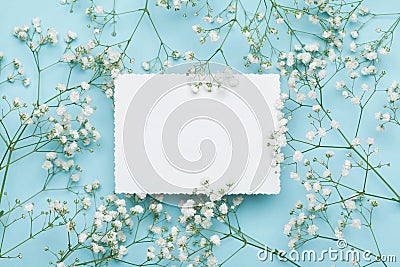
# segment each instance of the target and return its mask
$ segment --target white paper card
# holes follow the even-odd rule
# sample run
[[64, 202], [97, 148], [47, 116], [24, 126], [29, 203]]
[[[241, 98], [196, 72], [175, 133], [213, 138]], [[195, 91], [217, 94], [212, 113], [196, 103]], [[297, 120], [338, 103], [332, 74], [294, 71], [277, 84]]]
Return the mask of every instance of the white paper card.
[[189, 194], [196, 190], [201, 193], [206, 180], [208, 190], [224, 189], [230, 194], [276, 194], [280, 192], [279, 167], [273, 164], [273, 149], [267, 145], [272, 132], [277, 128], [276, 111], [273, 104], [279, 98], [280, 90], [279, 75], [265, 74], [236, 75], [231, 81], [223, 82], [221, 87], [207, 85], [183, 74], [126, 74], [118, 77], [115, 81], [115, 193], [140, 193]]

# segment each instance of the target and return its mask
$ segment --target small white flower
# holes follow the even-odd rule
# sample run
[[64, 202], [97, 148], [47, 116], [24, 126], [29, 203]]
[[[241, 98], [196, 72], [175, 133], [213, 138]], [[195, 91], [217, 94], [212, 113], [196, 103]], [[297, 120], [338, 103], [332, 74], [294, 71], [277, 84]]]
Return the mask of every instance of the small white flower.
[[317, 24], [319, 23], [319, 19], [317, 15], [309, 15], [309, 21], [313, 24]]
[[86, 116], [89, 116], [93, 114], [93, 108], [88, 105], [86, 106], [82, 109], [82, 113]]
[[94, 9], [94, 11], [97, 12], [95, 13], [99, 15], [104, 13], [104, 7], [102, 6], [96, 6]]
[[351, 225], [353, 227], [357, 229], [361, 229], [361, 220], [359, 219], [353, 219]]
[[53, 167], [53, 165], [50, 161], [46, 160], [43, 164], [42, 167], [43, 169], [48, 170]]
[[74, 90], [69, 94], [69, 98], [72, 103], [75, 103], [79, 101], [80, 97], [79, 91], [78, 93], [76, 90]]
[[359, 138], [354, 138], [351, 143], [353, 147], [354, 146], [357, 146], [361, 144], [361, 139]]
[[146, 71], [150, 70], [150, 63], [148, 61], [144, 61], [143, 63], [142, 61], [142, 68]]
[[350, 34], [351, 36], [351, 37], [355, 39], [358, 38], [359, 35], [357, 30], [353, 30], [353, 32], [352, 30]]
[[26, 212], [30, 212], [33, 211], [34, 207], [34, 203], [28, 203], [24, 205], [24, 209]]
[[80, 175], [78, 174], [72, 174], [71, 177], [70, 177], [73, 182], [78, 182], [80, 179]]
[[26, 87], [28, 87], [30, 84], [31, 83], [30, 78], [24, 78], [23, 81], [23, 85]]
[[369, 138], [371, 137], [367, 138], [366, 142], [368, 146], [369, 145], [370, 146], [374, 144], [374, 138]]
[[82, 83], [81, 81], [80, 87], [84, 90], [86, 91], [90, 89], [90, 84], [86, 83], [88, 82], [83, 81]]
[[120, 259], [129, 252], [128, 251], [128, 250], [125, 246], [121, 245], [118, 251], [118, 258]]
[[295, 162], [299, 162], [303, 159], [303, 155], [302, 152], [298, 151], [295, 151], [293, 155], [293, 159]]
[[367, 53], [365, 57], [369, 60], [371, 61], [377, 59], [377, 53], [375, 52], [371, 52]]
[[307, 231], [309, 235], [315, 235], [318, 230], [318, 227], [317, 226], [313, 224], [314, 225], [311, 225], [309, 226]]
[[217, 235], [212, 235], [210, 238], [210, 242], [215, 245], [218, 246], [220, 246], [221, 242], [219, 236]]
[[320, 128], [318, 131], [318, 133], [321, 138], [326, 136], [326, 129], [324, 128]]
[[329, 169], [327, 169], [323, 172], [322, 177], [325, 178], [326, 178], [330, 176], [331, 174], [331, 173]]
[[77, 34], [76, 33], [69, 30], [67, 33], [67, 34], [64, 38], [64, 39], [66, 43], [70, 43], [71, 42], [77, 38]]
[[[379, 53], [383, 55], [387, 55], [390, 51], [390, 48], [386, 47], [380, 47], [378, 50]], [[0, 59], [1, 61], [1, 57]]]
[[311, 182], [305, 182], [304, 185], [305, 189], [307, 192], [311, 192], [312, 191], [312, 187], [310, 183]]
[[328, 188], [323, 188], [322, 193], [324, 196], [328, 196], [331, 195], [332, 190]]
[[334, 154], [334, 151], [329, 150], [325, 152], [326, 157], [330, 158], [334, 156], [335, 152]]
[[235, 206], [239, 206], [242, 202], [243, 201], [243, 197], [242, 196], [238, 196], [233, 199], [233, 203]]
[[24, 104], [23, 103], [20, 98], [16, 97], [15, 97], [13, 101], [14, 108], [15, 107], [20, 107]]
[[361, 15], [363, 16], [368, 14], [369, 12], [369, 8], [365, 6], [361, 6], [358, 11], [360, 15]]
[[214, 266], [216, 266], [218, 262], [217, 258], [213, 256], [209, 256], [207, 259], [207, 265], [211, 267]]
[[286, 224], [284, 225], [284, 229], [283, 233], [288, 236], [291, 234], [292, 226], [291, 224]]
[[250, 52], [247, 56], [247, 60], [248, 59], [250, 63], [254, 64], [258, 64], [259, 62], [259, 58], [255, 55], [254, 55], [251, 53]]
[[217, 42], [219, 39], [219, 33], [216, 31], [210, 31], [209, 36], [211, 41], [213, 42]]
[[144, 212], [144, 208], [143, 207], [139, 205], [136, 205], [130, 209], [131, 213], [134, 214], [140, 214]]
[[188, 60], [189, 61], [194, 59], [194, 52], [192, 51], [186, 51], [184, 54], [184, 55], [183, 59], [186, 60]]
[[66, 114], [66, 107], [63, 105], [61, 105], [57, 107], [56, 110], [56, 114], [59, 116], [64, 116], [62, 115]]
[[66, 230], [69, 232], [71, 232], [75, 230], [75, 227], [76, 223], [72, 221], [69, 221], [66, 225]]
[[300, 178], [299, 174], [296, 172], [290, 172], [290, 178], [295, 180], [299, 180]]
[[193, 24], [192, 29], [196, 34], [200, 34], [203, 30], [201, 26], [199, 25], [194, 25]]
[[93, 252], [97, 254], [100, 253], [104, 253], [105, 250], [104, 247], [93, 242], [91, 244], [91, 248]]
[[389, 122], [391, 118], [390, 114], [388, 113], [384, 113], [382, 116], [382, 121], [387, 122]]
[[49, 160], [54, 160], [56, 158], [57, 154], [56, 152], [47, 152], [46, 155], [46, 159]]
[[92, 135], [94, 139], [95, 142], [98, 141], [101, 137], [100, 133], [96, 130], [95, 129], [92, 133]]
[[334, 129], [338, 129], [340, 127], [340, 123], [338, 121], [332, 120], [331, 123], [331, 127]]
[[219, 211], [223, 214], [224, 214], [224, 215], [228, 213], [228, 208], [226, 204], [224, 203], [219, 207]]
[[105, 92], [107, 98], [111, 98], [113, 95], [113, 90], [110, 88], [108, 88]]
[[84, 197], [82, 200], [82, 205], [84, 209], [86, 209], [90, 208], [91, 204], [91, 201], [89, 197]]
[[354, 41], [350, 43], [350, 49], [352, 52], [356, 52], [357, 48], [357, 45]]
[[308, 94], [307, 94], [310, 99], [316, 99], [317, 95], [318, 94], [314, 91], [309, 91]]
[[316, 193], [320, 191], [321, 189], [321, 184], [318, 182], [317, 182], [313, 184], [313, 189], [315, 193], [316, 191]]
[[312, 109], [314, 112], [319, 112], [321, 110], [321, 106], [319, 105], [314, 105], [313, 104]]
[[346, 200], [344, 203], [344, 207], [350, 210], [355, 210], [356, 208], [356, 206], [355, 201], [351, 200]]
[[357, 96], [356, 96], [351, 99], [351, 103], [354, 105], [359, 105], [360, 103], [360, 98]]
[[314, 140], [316, 133], [313, 131], [308, 131], [306, 135], [306, 139], [311, 142], [312, 141]]
[[325, 31], [322, 33], [322, 37], [326, 38], [326, 39], [332, 36], [332, 31]]
[[79, 243], [83, 243], [87, 240], [87, 236], [88, 237], [86, 233], [83, 232], [78, 235], [78, 239]]
[[47, 33], [47, 37], [50, 43], [54, 45], [58, 43], [58, 33], [55, 29], [51, 28], [49, 29], [48, 29]]
[[335, 88], [338, 90], [340, 90], [346, 85], [344, 81], [337, 81], [339, 82], [335, 82]]
[[64, 84], [58, 84], [56, 88], [58, 90], [62, 92], [66, 90], [66, 85]]
[[358, 15], [356, 13], [352, 13], [350, 17], [350, 21], [353, 22], [357, 22], [358, 20]]

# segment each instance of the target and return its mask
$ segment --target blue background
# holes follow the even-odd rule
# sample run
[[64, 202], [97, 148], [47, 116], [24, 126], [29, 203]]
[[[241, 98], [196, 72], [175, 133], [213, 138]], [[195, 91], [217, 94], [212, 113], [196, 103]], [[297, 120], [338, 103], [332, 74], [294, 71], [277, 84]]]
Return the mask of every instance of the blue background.
[[[0, 20], [0, 50], [5, 53], [7, 61], [16, 56], [21, 60], [34, 85], [35, 81], [34, 70], [32, 58], [28, 50], [12, 36], [12, 30], [15, 25], [29, 24], [33, 16], [42, 18], [43, 29], [50, 27], [56, 28], [62, 38], [68, 30], [78, 32], [78, 41], [86, 41], [91, 34], [91, 29], [86, 28], [89, 19], [83, 16], [84, 4], [78, 4], [71, 15], [68, 11], [68, 7], [63, 7], [56, 1], [31, 1], [16, 0], [1, 2], [2, 14]], [[304, 200], [305, 191], [299, 183], [290, 179], [288, 169], [284, 169], [281, 178], [281, 193], [276, 196], [246, 196], [243, 204], [240, 208], [239, 216], [244, 232], [273, 247], [287, 249], [288, 238], [283, 235], [283, 225], [289, 220], [289, 210], [299, 198]], [[101, 144], [94, 154], [84, 153], [77, 155], [77, 160], [84, 170], [81, 176], [82, 183], [88, 183], [97, 178], [102, 182], [102, 191], [105, 195], [114, 189], [113, 165], [113, 112], [111, 100], [105, 98], [103, 93], [93, 90], [90, 94], [97, 109], [91, 120], [102, 135]], [[198, 57], [205, 58], [218, 44], [200, 45], [190, 26], [199, 23], [200, 19], [189, 15], [187, 19], [183, 19], [172, 11], [167, 11], [150, 4], [152, 14], [159, 31], [168, 45], [181, 51], [193, 50]], [[35, 155], [11, 168], [10, 178], [7, 182], [7, 191], [11, 200], [18, 198], [22, 199], [39, 190], [46, 172], [40, 167], [44, 159], [43, 155]], [[363, 126], [361, 136], [374, 137], [381, 151], [380, 158], [392, 161], [392, 167], [384, 171], [394, 186], [399, 189], [398, 182], [399, 173], [397, 148], [400, 148], [400, 139], [394, 127], [389, 126], [385, 133], [379, 134], [374, 131], [376, 124], [373, 119], [373, 113], [382, 109], [384, 96], [374, 103], [374, 107], [367, 112], [368, 120]], [[55, 259], [41, 249], [47, 246], [57, 249], [65, 248], [65, 234], [59, 234], [55, 230], [29, 242], [15, 252], [22, 252], [24, 256], [22, 260], [0, 260], [0, 266], [47, 266], [48, 262]], [[399, 204], [381, 202], [382, 206], [375, 213], [375, 231], [384, 254], [399, 254], [398, 243], [400, 236], [397, 226], [400, 219]], [[140, 28], [136, 42], [130, 50], [136, 61], [134, 72], [143, 73], [139, 63], [155, 56], [158, 46], [154, 34], [146, 21]], [[255, 67], [244, 68], [242, 56], [247, 54], [247, 46], [236, 27], [235, 32], [228, 40], [224, 50], [231, 65], [245, 73], [257, 72]], [[245, 248], [226, 266], [290, 266], [276, 261], [272, 263], [257, 261], [257, 249]], [[385, 58], [383, 64], [389, 73], [385, 80], [387, 86], [398, 75], [400, 50], [398, 48], [399, 41], [396, 36], [391, 55]], [[0, 89], [0, 95], [7, 95], [10, 99], [17, 95], [27, 101], [33, 100], [36, 94], [35, 88], [2, 85]], [[346, 119], [353, 111], [351, 105], [342, 101], [339, 108], [334, 111], [345, 131], [352, 131], [354, 122]], [[65, 80], [65, 74], [61, 70], [45, 74], [44, 88], [50, 95], [56, 85]], [[400, 1], [369, 1], [368, 5], [374, 12], [387, 12], [400, 9]], [[371, 245], [369, 235], [364, 235], [362, 231], [347, 231], [346, 235], [355, 244], [367, 248]], [[5, 244], [16, 244], [27, 235], [24, 226], [19, 226], [6, 236]], [[227, 256], [241, 245], [237, 242], [229, 240], [222, 243], [217, 255]], [[69, 194], [61, 192], [48, 192], [40, 197], [39, 201], [45, 206], [47, 197], [73, 200]], [[48, 59], [49, 63], [56, 61], [62, 53], [62, 45], [51, 49], [44, 60]], [[334, 242], [318, 242], [308, 244], [305, 248], [322, 248], [335, 247]], [[305, 117], [293, 122], [290, 126], [292, 133], [299, 129], [303, 135], [302, 125], [306, 121]], [[129, 32], [132, 22], [123, 20], [118, 24], [119, 31], [117, 37], [125, 31]], [[383, 27], [392, 23], [393, 17], [377, 20]], [[68, 176], [58, 176], [55, 184], [64, 184]], [[375, 182], [376, 192], [387, 193], [380, 183]], [[335, 171], [340, 171], [342, 162], [338, 159]], [[332, 102], [341, 99], [340, 95], [332, 96]], [[347, 266], [350, 264], [338, 262], [335, 266]], [[169, 208], [172, 214], [178, 214], [175, 209]], [[370, 36], [376, 34], [371, 27]], [[332, 217], [334, 223], [338, 218]], [[119, 265], [111, 262], [111, 266]], [[308, 263], [307, 266], [315, 266]]]

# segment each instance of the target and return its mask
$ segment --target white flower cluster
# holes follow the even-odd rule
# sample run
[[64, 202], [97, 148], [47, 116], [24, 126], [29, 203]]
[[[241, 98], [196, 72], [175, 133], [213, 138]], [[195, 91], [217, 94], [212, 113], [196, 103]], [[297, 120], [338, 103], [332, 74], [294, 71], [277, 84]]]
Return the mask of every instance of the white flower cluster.
[[[58, 33], [55, 29], [51, 28], [48, 29], [46, 34], [43, 34], [41, 26], [41, 22], [40, 18], [32, 18], [32, 23], [33, 29], [27, 24], [19, 27], [15, 27], [13, 31], [14, 36], [20, 40], [26, 42], [32, 51], [35, 51], [38, 45], [44, 45], [49, 43], [55, 46], [58, 42]], [[38, 35], [36, 43], [34, 40], [34, 36], [35, 38], [37, 34]]]
[[[0, 51], [0, 71], [3, 72], [8, 72], [7, 76], [6, 81], [11, 84], [15, 82], [16, 80], [20, 80], [25, 88], [29, 86], [31, 82], [29, 77], [26, 77], [25, 72], [25, 70], [22, 65], [19, 59], [15, 58], [14, 58], [10, 64], [5, 64], [3, 68], [2, 65], [2, 61], [4, 61], [4, 53]], [[0, 81], [0, 83], [4, 83], [2, 82]], [[12, 69], [10, 70], [7, 69]]]
[[[129, 208], [127, 201], [131, 201], [131, 197], [124, 199], [114, 195], [109, 195], [104, 198], [104, 202], [96, 207], [94, 212], [92, 224], [88, 226], [81, 226], [79, 222], [71, 219], [66, 223], [66, 230], [71, 235], [75, 234], [76, 238], [76, 247], [83, 249], [89, 249], [93, 254], [108, 258], [121, 259], [128, 254], [127, 241], [126, 233], [132, 231], [136, 219], [145, 212], [142, 202], [146, 198], [137, 196], [134, 202], [137, 203], [134, 207]], [[69, 213], [67, 206], [62, 204], [58, 201], [54, 201], [50, 206], [50, 210], [54, 211], [60, 214], [65, 215]], [[91, 208], [92, 204], [92, 198], [88, 196], [84, 196], [80, 202], [83, 210], [87, 210]], [[85, 190], [91, 193], [99, 189], [100, 185], [98, 181], [94, 181], [93, 184], [85, 186]], [[65, 259], [58, 264], [66, 264]], [[76, 219], [76, 215], [70, 217]]]
[[[74, 157], [75, 153], [80, 151], [91, 144], [93, 142], [97, 142], [101, 137], [99, 133], [90, 122], [89, 118], [93, 113], [94, 109], [90, 105], [91, 99], [88, 95], [81, 101], [81, 92], [77, 90], [67, 89], [64, 84], [59, 84], [56, 89], [62, 94], [68, 91], [70, 92], [67, 98], [61, 102], [55, 110], [56, 117], [49, 116], [44, 120], [38, 120], [48, 113], [48, 109], [46, 105], [41, 105], [35, 109], [33, 114], [37, 121], [29, 121], [32, 123], [42, 124], [46, 123], [51, 130], [47, 134], [46, 138], [50, 141], [54, 141], [62, 145], [63, 149], [62, 151], [66, 158], [70, 158]], [[68, 112], [70, 108], [71, 111], [77, 110], [68, 105], [68, 102], [82, 106], [79, 114], [75, 115]], [[27, 119], [31, 119], [24, 116], [25, 123], [27, 123]]]
[[[212, 221], [215, 218], [220, 221], [224, 221], [230, 212], [235, 210], [242, 203], [242, 197], [238, 196], [232, 200], [231, 204], [220, 197], [211, 197], [211, 201], [197, 201], [189, 199], [180, 203], [181, 214], [178, 219], [179, 225], [175, 225], [168, 229], [166, 226], [161, 227], [154, 225], [149, 227], [150, 232], [155, 235], [155, 244], [147, 248], [147, 260], [167, 260], [171, 262], [177, 261], [180, 264], [185, 263], [189, 266], [198, 266], [201, 262], [206, 263], [206, 266], [215, 266], [219, 263], [213, 252], [213, 247], [217, 247], [221, 245], [221, 238], [220, 234], [211, 234], [207, 236], [203, 235], [205, 231], [211, 231]], [[153, 209], [161, 213], [161, 208], [160, 204], [153, 204]], [[193, 249], [197, 253], [192, 253]]]
[[380, 122], [379, 123], [376, 128], [376, 130], [380, 132], [384, 131], [386, 125], [390, 123], [397, 125], [400, 125], [400, 124], [397, 118], [398, 116], [397, 111], [398, 113], [398, 102], [400, 98], [400, 89], [398, 81], [393, 81], [390, 86], [386, 89], [387, 98], [386, 99], [387, 104], [383, 106], [388, 110], [385, 112], [376, 112], [375, 115], [375, 119]]

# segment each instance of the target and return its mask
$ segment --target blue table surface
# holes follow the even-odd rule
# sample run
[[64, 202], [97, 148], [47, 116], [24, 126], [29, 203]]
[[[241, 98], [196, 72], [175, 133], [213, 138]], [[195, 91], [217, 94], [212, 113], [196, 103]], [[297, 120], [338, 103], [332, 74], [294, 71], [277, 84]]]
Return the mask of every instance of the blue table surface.
[[[30, 23], [32, 17], [40, 17], [44, 28], [53, 26], [63, 36], [69, 29], [78, 33], [78, 41], [86, 40], [91, 30], [86, 27], [88, 23], [87, 18], [83, 16], [83, 4], [78, 4], [74, 13], [70, 14], [67, 8], [54, 1], [31, 1], [15, 0], [1, 2], [2, 12], [0, 19], [0, 51], [3, 51], [8, 59], [18, 57], [23, 63], [27, 73], [34, 73], [32, 57], [22, 43], [12, 37], [13, 26]], [[281, 191], [280, 195], [266, 196], [261, 195], [247, 196], [239, 212], [242, 228], [246, 233], [273, 246], [286, 249], [289, 239], [283, 235], [283, 225], [289, 220], [289, 210], [298, 199], [304, 199], [305, 191], [299, 183], [289, 178], [289, 170], [284, 169], [281, 176]], [[102, 183], [102, 193], [106, 194], [112, 192], [114, 187], [113, 138], [113, 111], [110, 99], [106, 99], [102, 93], [94, 91], [90, 93], [97, 108], [92, 120], [102, 134], [101, 145], [94, 154], [84, 153], [78, 155], [77, 159], [84, 170], [81, 183], [90, 182], [97, 177]], [[160, 32], [170, 45], [182, 51], [191, 49], [198, 55], [206, 55], [214, 48], [214, 44], [202, 46], [194, 36], [190, 26], [197, 20], [190, 17], [184, 20], [172, 12], [163, 10], [159, 8], [151, 7]], [[7, 191], [11, 199], [16, 198], [23, 198], [39, 189], [45, 172], [40, 167], [43, 161], [43, 154], [22, 161], [12, 168], [7, 185]], [[24, 259], [0, 260], [0, 266], [47, 266], [50, 259], [49, 254], [42, 249], [49, 244], [54, 248], [65, 248], [65, 235], [53, 231], [27, 243], [19, 251], [23, 253]], [[385, 254], [399, 254], [398, 242], [400, 234], [397, 228], [400, 217], [397, 204], [383, 202], [380, 208], [376, 211], [374, 224], [376, 233], [380, 238], [380, 244]], [[391, 177], [390, 181], [398, 188], [398, 148], [400, 148], [400, 139], [394, 127], [390, 127], [385, 133], [376, 133], [372, 110], [365, 116], [372, 116], [363, 127], [361, 136], [373, 136], [382, 152], [381, 157], [392, 161], [392, 167], [383, 172]], [[157, 44], [151, 40], [156, 37], [146, 33], [146, 25], [144, 25], [133, 51], [136, 62], [134, 72], [143, 73], [139, 63], [156, 55]], [[257, 258], [257, 249], [247, 248], [239, 253], [227, 266], [289, 266], [278, 261], [272, 263], [260, 262]], [[251, 67], [246, 69], [243, 65], [242, 55], [246, 55], [246, 43], [232, 40], [227, 44], [226, 56], [230, 58], [232, 66], [246, 73], [256, 71]], [[398, 37], [396, 37], [391, 56], [385, 59], [384, 64], [389, 72], [385, 80], [389, 86], [391, 80], [398, 78], [400, 49], [398, 49]], [[35, 98], [34, 89], [21, 87], [13, 88], [2, 85], [0, 89], [0, 94], [10, 97], [19, 96], [27, 100]], [[400, 10], [400, 2], [395, 0], [389, 1], [368, 1], [369, 6], [372, 10], [381, 11]], [[46, 74], [45, 89], [52, 90], [65, 75], [62, 70]], [[342, 102], [343, 107], [335, 111], [345, 129], [352, 126], [354, 122], [346, 120], [346, 113], [351, 111], [350, 104]], [[345, 235], [360, 245], [370, 242], [370, 237], [360, 232], [350, 231]], [[239, 245], [233, 241], [227, 241], [218, 250], [217, 254], [226, 256]], [[6, 242], [13, 244], [25, 237], [27, 233], [17, 229], [6, 237]], [[47, 192], [42, 198], [43, 206], [47, 197], [56, 198], [72, 198], [66, 193]], [[319, 241], [310, 244], [305, 248], [315, 248], [334, 245]], [[48, 52], [49, 62], [55, 59], [61, 52], [60, 48], [54, 48], [54, 52]], [[301, 128], [304, 121], [300, 120], [291, 125], [291, 131], [296, 131], [296, 127]], [[386, 192], [380, 183], [376, 183], [376, 192]], [[385, 99], [375, 104], [376, 111], [380, 111]], [[390, 22], [389, 18], [378, 21], [384, 25]], [[177, 215], [178, 211], [172, 208], [167, 208], [171, 213]], [[123, 26], [119, 25], [122, 31], [131, 26], [128, 24]], [[348, 263], [339, 263], [335, 266], [348, 266]], [[307, 266], [320, 266], [320, 264], [307, 263]], [[338, 160], [337, 170], [341, 169], [341, 164]], [[110, 266], [120, 266], [116, 262]], [[36, 77], [31, 76], [32, 83]], [[333, 222], [338, 219], [332, 216]], [[68, 178], [60, 176], [60, 180]], [[371, 35], [376, 34], [371, 30]]]

